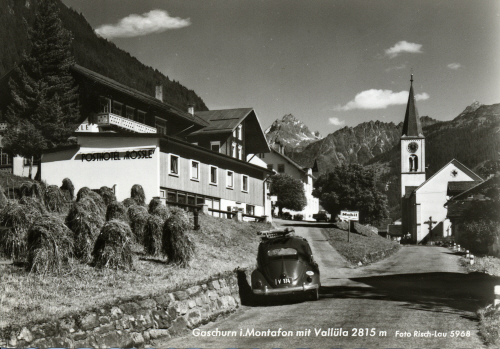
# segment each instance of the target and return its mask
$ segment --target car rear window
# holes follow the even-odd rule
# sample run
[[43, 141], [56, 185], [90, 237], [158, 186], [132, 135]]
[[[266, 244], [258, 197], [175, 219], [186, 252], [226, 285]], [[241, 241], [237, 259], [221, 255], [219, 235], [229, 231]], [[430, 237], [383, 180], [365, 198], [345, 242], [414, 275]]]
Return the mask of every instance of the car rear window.
[[269, 257], [276, 257], [293, 258], [297, 258], [298, 254], [297, 250], [293, 248], [277, 248], [273, 249], [269, 249], [267, 253]]

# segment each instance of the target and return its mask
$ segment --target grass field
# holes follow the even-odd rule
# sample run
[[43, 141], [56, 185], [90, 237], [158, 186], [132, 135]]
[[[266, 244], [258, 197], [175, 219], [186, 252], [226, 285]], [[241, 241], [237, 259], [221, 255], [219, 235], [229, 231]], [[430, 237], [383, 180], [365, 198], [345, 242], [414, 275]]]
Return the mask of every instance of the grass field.
[[392, 249], [393, 252], [400, 248], [399, 244], [375, 234], [367, 234], [367, 236], [351, 232], [349, 235], [349, 243], [348, 240], [348, 231], [336, 228], [325, 228], [323, 231], [330, 244], [347, 260], [353, 264], [357, 264], [361, 261], [363, 264], [370, 263], [385, 257], [380, 255], [375, 255], [375, 253]]
[[99, 270], [84, 264], [75, 262], [65, 274], [60, 276], [44, 276], [30, 275], [20, 266], [5, 263], [5, 260], [0, 260], [0, 329], [9, 325], [22, 324], [47, 318], [58, 318], [68, 314], [135, 297], [160, 293], [187, 283], [195, 283], [215, 274], [233, 270], [238, 267], [245, 268], [255, 266], [258, 241], [256, 231], [269, 229], [269, 224], [261, 223], [240, 223], [230, 220], [200, 215], [201, 230], [191, 232], [196, 245], [196, 256], [188, 268], [182, 268], [169, 264], [163, 259], [145, 258], [141, 246], [135, 246], [136, 253], [133, 271]]

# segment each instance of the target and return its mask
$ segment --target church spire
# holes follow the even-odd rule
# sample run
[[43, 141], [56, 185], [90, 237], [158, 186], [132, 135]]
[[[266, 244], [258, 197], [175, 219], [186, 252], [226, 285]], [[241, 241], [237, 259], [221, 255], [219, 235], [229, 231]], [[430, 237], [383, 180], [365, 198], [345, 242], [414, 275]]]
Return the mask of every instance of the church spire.
[[423, 137], [422, 129], [418, 112], [414, 96], [413, 85], [413, 74], [411, 74], [411, 81], [410, 79], [411, 84], [409, 94], [403, 127], [402, 136], [405, 137]]

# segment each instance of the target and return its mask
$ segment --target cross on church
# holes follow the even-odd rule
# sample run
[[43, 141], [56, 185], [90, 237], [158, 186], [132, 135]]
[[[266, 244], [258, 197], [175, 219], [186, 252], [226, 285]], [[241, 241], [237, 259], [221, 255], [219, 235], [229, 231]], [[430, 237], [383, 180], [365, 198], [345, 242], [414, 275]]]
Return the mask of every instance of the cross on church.
[[432, 225], [433, 223], [437, 223], [437, 221], [432, 221], [432, 216], [430, 216], [428, 221], [424, 222], [424, 224], [428, 224], [429, 226], [429, 232], [431, 238], [432, 236]]

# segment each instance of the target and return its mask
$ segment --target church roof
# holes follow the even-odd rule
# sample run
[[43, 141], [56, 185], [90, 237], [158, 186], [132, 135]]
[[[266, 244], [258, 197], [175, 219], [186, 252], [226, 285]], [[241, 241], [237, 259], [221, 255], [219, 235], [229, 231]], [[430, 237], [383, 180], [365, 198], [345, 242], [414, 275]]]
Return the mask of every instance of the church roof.
[[413, 83], [413, 76], [412, 74], [411, 83], [407, 105], [403, 127], [402, 133], [402, 137], [423, 137], [422, 127], [421, 124], [420, 119], [416, 105], [412, 83]]
[[428, 183], [449, 165], [452, 164], [455, 166], [467, 175], [473, 180], [472, 183], [477, 184], [484, 181], [483, 180], [483, 179], [471, 170], [457, 160], [453, 159], [448, 163], [444, 166], [432, 176], [423, 183], [417, 188], [414, 190], [416, 191], [418, 190]]

